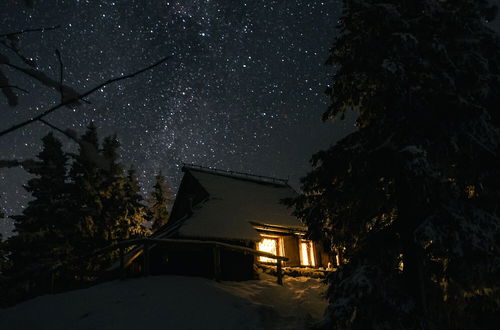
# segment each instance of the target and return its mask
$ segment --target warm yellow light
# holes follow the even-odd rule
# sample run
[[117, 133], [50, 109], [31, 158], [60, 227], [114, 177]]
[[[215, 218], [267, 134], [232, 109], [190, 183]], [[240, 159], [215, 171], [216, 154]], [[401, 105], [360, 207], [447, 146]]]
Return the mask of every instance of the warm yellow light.
[[300, 242], [300, 261], [302, 266], [315, 266], [315, 261], [314, 257], [312, 241], [302, 240]]
[[[257, 248], [259, 251], [271, 253], [275, 255], [278, 255], [278, 240], [274, 238], [263, 238], [258, 244]], [[259, 261], [261, 262], [265, 262], [276, 263], [276, 259], [274, 259], [262, 256], [259, 256]]]

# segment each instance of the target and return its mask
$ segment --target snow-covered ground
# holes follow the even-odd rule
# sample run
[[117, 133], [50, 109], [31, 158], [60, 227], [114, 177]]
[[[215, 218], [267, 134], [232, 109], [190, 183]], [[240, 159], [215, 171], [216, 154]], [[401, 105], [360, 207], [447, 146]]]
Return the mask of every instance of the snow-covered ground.
[[276, 285], [274, 277], [262, 273], [260, 281], [229, 282], [216, 282], [205, 278], [173, 276], [159, 276], [110, 282], [86, 289], [59, 294], [39, 297], [7, 309], [0, 309], [0, 330], [32, 330], [45, 329], [55, 330], [92, 329], [107, 330], [146, 329], [150, 330], [163, 329], [304, 329], [321, 318], [326, 305], [323, 294], [326, 287], [320, 280], [303, 277], [296, 278], [286, 277], [283, 286]]

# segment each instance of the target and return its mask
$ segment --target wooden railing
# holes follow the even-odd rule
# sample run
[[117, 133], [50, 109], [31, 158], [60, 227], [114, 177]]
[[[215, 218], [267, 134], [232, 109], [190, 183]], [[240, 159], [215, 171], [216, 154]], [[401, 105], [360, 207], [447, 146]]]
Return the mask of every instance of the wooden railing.
[[[0, 307], [6, 307], [18, 302], [37, 295], [58, 292], [54, 287], [54, 274], [60, 268], [71, 263], [83, 262], [97, 258], [101, 255], [108, 252], [119, 250], [119, 262], [116, 267], [120, 269], [120, 277], [124, 278], [126, 268], [140, 255], [144, 254], [142, 269], [142, 273], [145, 277], [150, 274], [150, 249], [155, 245], [169, 246], [178, 248], [183, 246], [190, 247], [197, 246], [203, 249], [212, 249], [213, 253], [213, 275], [215, 280], [219, 281], [221, 278], [221, 260], [220, 256], [221, 250], [225, 250], [234, 251], [257, 256], [262, 256], [276, 260], [277, 278], [277, 283], [283, 285], [283, 275], [282, 262], [288, 260], [288, 258], [257, 250], [241, 246], [214, 241], [207, 241], [184, 239], [168, 239], [144, 238], [122, 241], [83, 256], [77, 257], [59, 263], [45, 265], [34, 270], [26, 271], [13, 278], [0, 279], [0, 292], [7, 292], [7, 288], [11, 288], [21, 284], [25, 280], [32, 278], [35, 274], [40, 277], [50, 279], [50, 284], [44, 289], [42, 288], [35, 292], [26, 292], [16, 297], [8, 296], [10, 297], [0, 295]], [[63, 290], [81, 288], [104, 281], [112, 279], [102, 273], [95, 278], [97, 279], [89, 282], [82, 282], [78, 286], [76, 282]], [[127, 259], [125, 253], [126, 249], [129, 255]], [[131, 246], [136, 248], [129, 249]]]
[[[158, 245], [177, 248], [183, 246], [197, 246], [201, 248], [209, 248], [213, 250], [214, 276], [215, 280], [219, 281], [221, 276], [221, 269], [220, 254], [221, 250], [226, 250], [239, 252], [256, 256], [261, 256], [276, 260], [277, 274], [277, 283], [283, 285], [283, 280], [282, 261], [288, 261], [288, 257], [279, 256], [266, 252], [260, 251], [246, 247], [225, 243], [214, 241], [209, 241], [186, 239], [168, 239], [145, 238], [141, 239], [135, 239], [123, 241], [115, 244], [99, 251], [101, 253], [118, 249], [120, 252], [120, 261], [119, 265], [122, 278], [126, 269], [138, 256], [143, 255], [143, 275], [146, 276], [150, 274], [150, 248], [154, 245]], [[132, 246], [139, 246], [140, 248], [135, 250], [135, 252], [125, 261], [125, 249]]]

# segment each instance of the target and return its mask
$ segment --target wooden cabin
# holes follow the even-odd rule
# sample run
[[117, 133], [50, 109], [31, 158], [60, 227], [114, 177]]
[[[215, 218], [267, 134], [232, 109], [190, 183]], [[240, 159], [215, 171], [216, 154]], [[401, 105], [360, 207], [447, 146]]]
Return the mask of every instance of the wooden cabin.
[[[283, 266], [296, 267], [327, 267], [330, 261], [322, 246], [306, 238], [306, 227], [295, 217], [291, 214], [292, 210], [281, 202], [286, 198], [294, 197], [298, 194], [283, 180], [234, 172], [224, 171], [190, 165], [186, 165], [181, 169], [184, 173], [171, 213], [170, 221], [151, 236], [156, 239], [181, 239], [187, 242], [201, 241], [219, 242], [266, 252], [287, 258]], [[155, 274], [165, 273], [211, 277], [215, 270], [213, 264], [214, 252], [203, 244], [191, 244], [156, 245], [150, 249], [150, 273]], [[222, 249], [219, 254], [221, 279], [230, 280], [243, 280], [255, 278], [255, 265], [259, 263], [271, 264], [276, 263], [275, 259], [232, 250]]]

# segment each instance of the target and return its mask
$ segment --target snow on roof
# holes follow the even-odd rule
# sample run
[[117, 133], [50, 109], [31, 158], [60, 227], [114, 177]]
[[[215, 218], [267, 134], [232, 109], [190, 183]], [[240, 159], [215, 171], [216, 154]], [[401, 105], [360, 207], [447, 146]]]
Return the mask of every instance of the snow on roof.
[[194, 208], [192, 216], [185, 221], [179, 231], [180, 236], [191, 237], [204, 237], [228, 239], [249, 240], [257, 241], [261, 239], [260, 235], [253, 227], [250, 222], [266, 225], [280, 226], [304, 231], [305, 227], [296, 217], [291, 215], [292, 210], [279, 201], [284, 198], [294, 197], [298, 194], [289, 186], [282, 182], [259, 181], [258, 179], [238, 175], [234, 176], [230, 174], [195, 168], [186, 168], [209, 194], [208, 200]]

